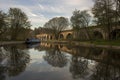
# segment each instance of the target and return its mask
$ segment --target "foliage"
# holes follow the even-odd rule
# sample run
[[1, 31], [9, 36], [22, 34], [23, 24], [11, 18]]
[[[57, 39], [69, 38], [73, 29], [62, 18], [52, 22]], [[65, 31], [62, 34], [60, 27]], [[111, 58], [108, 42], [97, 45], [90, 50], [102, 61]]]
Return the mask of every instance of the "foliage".
[[116, 15], [120, 18], [120, 0], [114, 0], [115, 4], [115, 8], [116, 7], [115, 9], [116, 11]]
[[20, 34], [24, 34], [22, 33], [23, 27], [25, 29], [29, 29], [30, 27], [31, 26], [29, 20], [28, 22], [28, 17], [27, 16], [23, 11], [22, 13], [21, 9], [17, 8], [10, 8], [9, 10], [10, 24], [11, 38], [12, 40], [16, 40], [18, 35]]
[[5, 22], [6, 14], [4, 12], [0, 11], [0, 37], [4, 32], [5, 34], [5, 32], [7, 28], [7, 22]]
[[115, 9], [116, 7], [114, 3], [114, 0], [94, 0], [95, 3], [93, 8], [92, 9], [92, 14], [93, 12], [95, 19], [96, 17], [97, 22], [96, 20], [97, 24], [98, 25], [102, 26], [103, 30], [108, 34], [108, 39], [107, 37], [108, 40], [112, 37], [109, 35], [112, 29], [113, 25], [111, 25], [115, 22], [119, 22], [117, 21], [116, 20], [116, 10]]
[[71, 20], [71, 22], [74, 30], [75, 29], [79, 29], [83, 27], [88, 27], [90, 20], [90, 16], [87, 12], [86, 10], [82, 11], [78, 10], [75, 10], [73, 13], [73, 15], [70, 20]]
[[79, 35], [78, 33], [80, 28], [84, 28], [85, 32], [86, 33], [88, 38], [90, 39], [90, 35], [86, 27], [90, 26], [89, 25], [90, 20], [90, 16], [86, 10], [82, 11], [78, 10], [76, 10], [72, 13], [74, 14], [72, 15], [70, 20], [72, 24], [73, 29], [76, 30], [76, 37], [80, 36]]

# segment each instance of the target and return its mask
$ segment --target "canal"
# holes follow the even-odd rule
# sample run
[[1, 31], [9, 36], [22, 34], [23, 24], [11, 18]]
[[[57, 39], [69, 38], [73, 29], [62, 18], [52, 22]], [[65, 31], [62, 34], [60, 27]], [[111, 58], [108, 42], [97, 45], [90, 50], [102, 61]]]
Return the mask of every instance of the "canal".
[[41, 43], [39, 44], [35, 44], [27, 45], [23, 44], [15, 45], [10, 45], [0, 46], [0, 80], [120, 80], [120, 50], [105, 49], [99, 48], [74, 46], [65, 44], [55, 44]]

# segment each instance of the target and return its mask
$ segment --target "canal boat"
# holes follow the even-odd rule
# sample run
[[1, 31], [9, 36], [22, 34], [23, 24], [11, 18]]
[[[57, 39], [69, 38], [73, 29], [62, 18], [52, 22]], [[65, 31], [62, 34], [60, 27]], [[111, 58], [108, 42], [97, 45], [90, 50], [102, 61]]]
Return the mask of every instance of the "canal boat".
[[40, 43], [40, 40], [35, 38], [30, 38], [32, 39], [26, 39], [25, 43], [28, 44], [36, 43]]
[[30, 48], [35, 48], [40, 46], [40, 44], [38, 43], [33, 43], [31, 44], [27, 44], [27, 46], [25, 47]]

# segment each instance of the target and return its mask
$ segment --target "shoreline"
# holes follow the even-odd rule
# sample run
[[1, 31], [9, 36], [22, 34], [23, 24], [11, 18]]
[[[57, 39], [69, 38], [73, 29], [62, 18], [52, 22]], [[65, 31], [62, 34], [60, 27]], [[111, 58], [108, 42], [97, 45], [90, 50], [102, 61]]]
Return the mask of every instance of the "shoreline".
[[75, 46], [88, 47], [93, 47], [100, 48], [113, 49], [120, 49], [120, 46], [110, 45], [102, 45], [91, 43], [84, 42], [76, 41], [41, 41], [44, 43], [50, 43], [63, 44], [67, 44]]
[[1, 41], [0, 44], [0, 46], [6, 45], [17, 44], [21, 44], [26, 42], [24, 41]]
[[[110, 45], [102, 45], [91, 43], [84, 42], [76, 41], [40, 41], [43, 43], [49, 43], [62, 44], [67, 44], [75, 46], [89, 47], [105, 48], [110, 49], [120, 49], [120, 46]], [[24, 41], [2, 41], [1, 43], [0, 41], [0, 46], [7, 45], [18, 44], [22, 44], [26, 42]]]
[[84, 43], [78, 42], [74, 42], [74, 45], [77, 46], [90, 47], [102, 48], [111, 49], [120, 49], [120, 46], [108, 45], [100, 45], [92, 43]]

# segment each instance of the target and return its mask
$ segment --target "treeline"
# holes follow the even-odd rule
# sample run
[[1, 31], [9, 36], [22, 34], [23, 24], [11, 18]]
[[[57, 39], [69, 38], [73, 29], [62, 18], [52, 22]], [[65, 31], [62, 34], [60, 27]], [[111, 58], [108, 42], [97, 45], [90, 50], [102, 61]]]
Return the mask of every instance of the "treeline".
[[120, 23], [120, 0], [94, 0], [95, 3], [93, 8], [92, 9], [92, 13], [94, 14], [94, 18], [97, 25], [102, 26], [103, 30], [107, 33], [108, 37], [107, 39], [110, 40], [111, 39], [111, 35], [110, 34], [114, 25], [114, 27], [119, 27]]
[[42, 27], [54, 30], [50, 33], [55, 35], [55, 39], [58, 39], [58, 35], [59, 35], [61, 31], [66, 30], [64, 29], [68, 28], [68, 25], [71, 25], [72, 29], [76, 31], [73, 32], [75, 32], [74, 34], [78, 36], [80, 28], [84, 28], [84, 32], [89, 40], [93, 39], [92, 38], [90, 31], [87, 28], [85, 28], [90, 26], [90, 23], [92, 23], [92, 25], [101, 27], [104, 31], [104, 33], [105, 31], [107, 36], [108, 34], [107, 40], [110, 40], [111, 39], [111, 35], [110, 34], [113, 29], [113, 25], [115, 27], [119, 27], [120, 23], [120, 0], [94, 0], [94, 5], [92, 9], [90, 10], [92, 10], [92, 14], [94, 15], [93, 17], [89, 14], [87, 10], [80, 11], [82, 10], [77, 10], [73, 11], [73, 14], [70, 19], [70, 22], [68, 22], [69, 20], [67, 18], [63, 17], [57, 17], [50, 19], [47, 23], [46, 21], [45, 25]]
[[[86, 28], [90, 26], [90, 23], [95, 24], [93, 25], [101, 27], [104, 32], [106, 32], [107, 38], [107, 40], [109, 40], [113, 37], [110, 34], [113, 29], [113, 25], [115, 27], [119, 27], [120, 25], [120, 0], [94, 0], [94, 5], [92, 9], [93, 17], [89, 14], [87, 10], [82, 10], [84, 11], [79, 10], [75, 10], [70, 18], [70, 20], [67, 19], [69, 18], [61, 17], [55, 17], [51, 19], [47, 22], [44, 24], [43, 28], [45, 28], [47, 30], [49, 29], [50, 33], [53, 34], [55, 39], [58, 39], [60, 34], [62, 31], [67, 29], [70, 24], [71, 26], [71, 27], [74, 31], [76, 36], [79, 36], [76, 38], [79, 38], [80, 28], [84, 28], [84, 32], [81, 33], [87, 34], [86, 35], [89, 40], [92, 40], [92, 37], [90, 31]], [[30, 36], [31, 31], [30, 27], [31, 25], [26, 14], [24, 12], [17, 8], [10, 8], [7, 14], [2, 11], [0, 11], [0, 40], [23, 40]], [[42, 28], [35, 28], [35, 30], [33, 32], [35, 35], [40, 33], [40, 30], [38, 30]], [[118, 36], [120, 37], [120, 33]], [[93, 20], [90, 19], [92, 18]], [[45, 31], [47, 32], [49, 31]]]
[[28, 38], [29, 34], [31, 31], [30, 27], [31, 27], [30, 21], [28, 21], [28, 17], [27, 16], [21, 9], [17, 8], [10, 8], [8, 12], [6, 13], [5, 13], [2, 11], [0, 11], [0, 40], [25, 40], [27, 36]]

